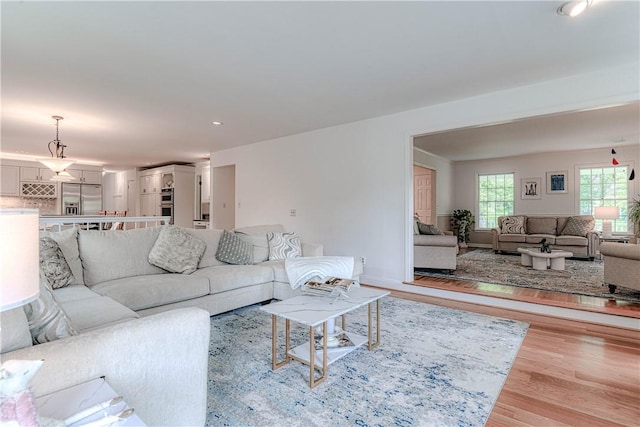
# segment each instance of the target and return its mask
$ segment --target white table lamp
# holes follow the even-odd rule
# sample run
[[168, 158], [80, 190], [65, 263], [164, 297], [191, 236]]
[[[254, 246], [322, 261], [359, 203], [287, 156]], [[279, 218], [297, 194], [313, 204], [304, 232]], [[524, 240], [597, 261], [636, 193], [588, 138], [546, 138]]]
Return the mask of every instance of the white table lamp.
[[603, 220], [602, 225], [602, 238], [612, 238], [612, 224], [610, 220], [614, 220], [619, 218], [619, 208], [614, 206], [601, 206], [599, 207], [595, 207], [594, 212], [594, 218]]
[[39, 294], [39, 211], [35, 209], [0, 209], [0, 311], [12, 309], [26, 304], [36, 299]]

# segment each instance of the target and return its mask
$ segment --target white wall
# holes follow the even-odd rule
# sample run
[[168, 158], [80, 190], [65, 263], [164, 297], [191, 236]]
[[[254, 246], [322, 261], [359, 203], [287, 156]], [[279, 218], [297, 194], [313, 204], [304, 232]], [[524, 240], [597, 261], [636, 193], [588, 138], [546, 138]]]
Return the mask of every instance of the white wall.
[[[531, 214], [564, 215], [575, 214], [579, 212], [578, 200], [579, 196], [578, 173], [578, 168], [596, 165], [611, 165], [612, 156], [609, 148], [560, 152], [475, 161], [455, 162], [453, 167], [455, 179], [454, 204], [456, 209], [468, 209], [477, 214], [475, 192], [477, 175], [481, 173], [491, 173], [514, 172], [516, 188], [515, 214]], [[623, 165], [629, 165], [629, 170], [636, 167], [636, 175], [640, 164], [640, 145], [615, 146], [616, 153], [615, 158]], [[546, 171], [568, 171], [567, 193], [559, 194], [546, 194]], [[520, 178], [541, 178], [540, 200], [521, 200], [520, 195]], [[640, 177], [630, 182], [632, 197], [640, 193]]]
[[[304, 240], [324, 243], [326, 254], [368, 256], [362, 281], [366, 283], [395, 286], [412, 277], [412, 136], [463, 127], [630, 101], [639, 99], [638, 62], [630, 65], [483, 95], [452, 102], [291, 136], [232, 149], [211, 153], [212, 167], [236, 164], [236, 201], [242, 206], [236, 209], [236, 226], [272, 223], [283, 223], [286, 229], [299, 232]], [[291, 208], [297, 209], [297, 217], [288, 216]]]

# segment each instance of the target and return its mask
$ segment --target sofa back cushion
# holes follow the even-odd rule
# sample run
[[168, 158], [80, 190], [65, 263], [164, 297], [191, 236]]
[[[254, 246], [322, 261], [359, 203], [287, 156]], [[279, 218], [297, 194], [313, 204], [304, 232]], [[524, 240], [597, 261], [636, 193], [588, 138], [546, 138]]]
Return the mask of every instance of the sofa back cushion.
[[83, 273], [83, 269], [79, 253], [78, 242], [78, 229], [74, 227], [60, 232], [46, 231], [40, 231], [40, 238], [47, 237], [51, 238], [58, 244], [73, 275], [73, 281], [69, 284], [74, 285], [84, 285]]
[[206, 246], [204, 253], [198, 265], [198, 268], [203, 268], [222, 265], [226, 264], [218, 260], [215, 257], [220, 239], [223, 233], [223, 230], [217, 229], [202, 229], [182, 228], [182, 230], [194, 237], [195, 237], [205, 242]]
[[149, 263], [148, 256], [160, 232], [161, 226], [121, 231], [80, 231], [78, 238], [80, 254], [83, 267], [85, 283], [89, 286], [106, 281], [135, 276], [167, 273], [166, 271]]
[[536, 234], [557, 235], [557, 219], [554, 217], [527, 217], [526, 226], [527, 234]]
[[280, 233], [284, 232], [284, 227], [280, 224], [273, 224], [269, 225], [262, 225], [242, 227], [234, 229], [235, 233], [241, 238], [253, 246], [253, 263], [257, 263], [267, 261], [269, 258], [269, 247], [267, 233], [270, 232]]

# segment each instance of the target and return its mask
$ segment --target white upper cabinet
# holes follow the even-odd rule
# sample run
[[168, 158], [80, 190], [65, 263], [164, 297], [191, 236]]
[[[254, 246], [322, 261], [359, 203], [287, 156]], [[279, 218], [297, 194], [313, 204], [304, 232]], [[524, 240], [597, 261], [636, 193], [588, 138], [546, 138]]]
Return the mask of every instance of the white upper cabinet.
[[102, 172], [100, 171], [80, 169], [72, 169], [70, 168], [65, 170], [76, 179], [73, 181], [77, 183], [90, 184], [102, 184]]
[[22, 166], [20, 169], [20, 181], [49, 181], [56, 173], [47, 168], [29, 167]]
[[18, 196], [20, 192], [19, 179], [20, 181], [20, 167], [7, 165], [2, 165], [0, 168], [0, 195], [5, 196]]

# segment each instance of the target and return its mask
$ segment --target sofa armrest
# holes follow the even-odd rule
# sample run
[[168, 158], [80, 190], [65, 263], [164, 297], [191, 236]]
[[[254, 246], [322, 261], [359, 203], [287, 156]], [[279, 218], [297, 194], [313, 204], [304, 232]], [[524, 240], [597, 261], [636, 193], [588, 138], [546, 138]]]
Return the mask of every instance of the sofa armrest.
[[15, 359], [45, 360], [44, 365], [35, 376], [31, 385], [37, 397], [46, 394], [103, 376], [148, 425], [204, 425], [207, 403], [208, 350], [210, 335], [210, 321], [208, 312], [195, 308], [173, 310], [92, 331], [75, 336], [2, 354], [2, 360]]
[[491, 228], [492, 242], [492, 249], [497, 252], [500, 248], [500, 244], [499, 239], [501, 233], [501, 229], [498, 227], [493, 227], [495, 228]]
[[628, 259], [631, 260], [640, 260], [640, 245], [634, 244], [625, 243], [609, 242], [603, 242], [600, 246], [600, 253], [605, 256]]
[[597, 254], [600, 244], [599, 234], [595, 230], [587, 233], [586, 237], [588, 242], [587, 243], [587, 257], [594, 258]]
[[302, 255], [305, 257], [310, 257], [323, 256], [323, 245], [321, 244], [309, 243], [303, 242], [301, 243]]

